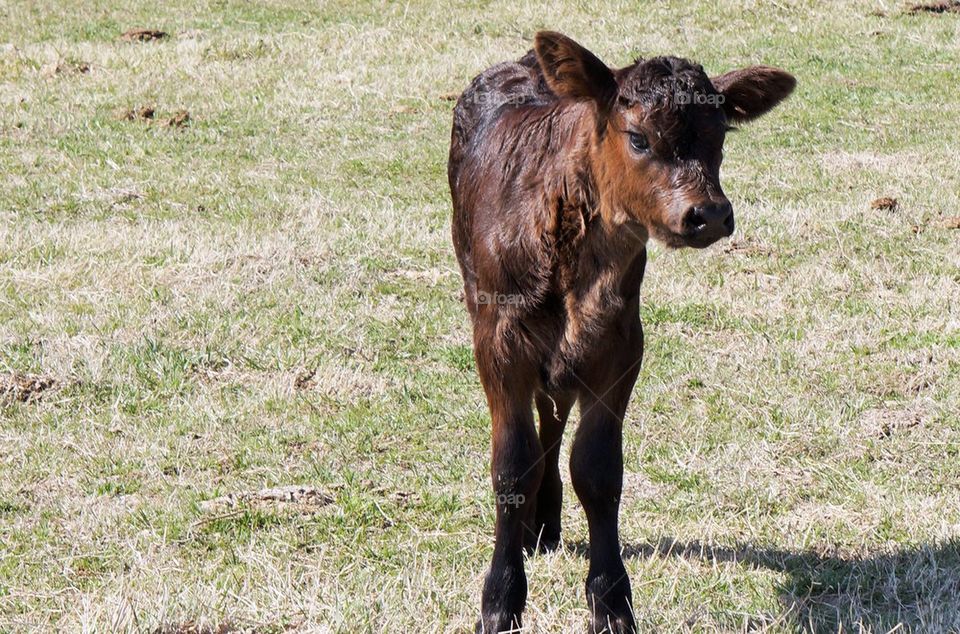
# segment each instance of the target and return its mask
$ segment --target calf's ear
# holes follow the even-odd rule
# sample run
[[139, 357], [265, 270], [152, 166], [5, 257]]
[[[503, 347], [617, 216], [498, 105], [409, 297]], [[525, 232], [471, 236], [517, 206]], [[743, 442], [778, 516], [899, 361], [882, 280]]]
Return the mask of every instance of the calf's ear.
[[723, 106], [729, 120], [735, 123], [750, 121], [768, 112], [788, 96], [796, 86], [796, 79], [790, 74], [782, 70], [767, 66], [752, 66], [732, 71], [710, 79], [714, 86], [725, 98]]
[[534, 49], [547, 83], [551, 90], [560, 97], [578, 100], [594, 100], [597, 104], [599, 113], [604, 116], [612, 106], [617, 94], [617, 85], [613, 73], [606, 65], [587, 49], [565, 35], [550, 31], [540, 31], [535, 36]]

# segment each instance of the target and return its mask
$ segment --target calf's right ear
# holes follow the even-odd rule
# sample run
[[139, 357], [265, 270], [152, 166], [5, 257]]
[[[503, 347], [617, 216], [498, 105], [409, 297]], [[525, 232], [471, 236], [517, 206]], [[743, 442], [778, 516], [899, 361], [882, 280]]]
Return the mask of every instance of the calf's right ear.
[[577, 100], [592, 100], [597, 103], [598, 111], [603, 117], [612, 106], [617, 94], [617, 85], [612, 71], [600, 60], [588, 50], [567, 36], [553, 31], [540, 31], [535, 36], [534, 49], [547, 83], [551, 90], [560, 97]]

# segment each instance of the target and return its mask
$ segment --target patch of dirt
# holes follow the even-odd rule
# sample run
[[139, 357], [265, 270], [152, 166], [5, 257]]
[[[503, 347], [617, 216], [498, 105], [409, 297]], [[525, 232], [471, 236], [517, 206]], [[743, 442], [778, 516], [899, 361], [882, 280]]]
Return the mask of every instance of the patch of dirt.
[[865, 411], [860, 419], [861, 424], [870, 435], [884, 439], [889, 438], [901, 431], [921, 425], [924, 421], [924, 413], [915, 409], [903, 409], [875, 408]]
[[313, 254], [300, 253], [295, 256], [295, 260], [300, 266], [308, 268], [316, 266], [322, 263], [323, 260], [321, 256]]
[[[115, 111], [115, 119], [122, 121], [129, 121], [150, 122], [157, 121], [157, 112], [154, 106], [147, 105], [136, 108], [121, 108]], [[164, 126], [181, 128], [187, 126], [192, 119], [188, 111], [184, 109], [180, 109], [171, 116], [162, 120]]]
[[313, 487], [304, 485], [290, 485], [278, 487], [268, 488], [253, 492], [245, 492], [230, 494], [202, 502], [200, 506], [202, 510], [209, 512], [225, 509], [234, 509], [240, 506], [289, 506], [302, 508], [307, 507], [322, 507], [334, 503], [334, 497]]
[[285, 442], [287, 455], [293, 458], [302, 458], [305, 456], [321, 453], [330, 450], [325, 444], [318, 440], [307, 441], [301, 440], [293, 440]]
[[892, 197], [881, 197], [872, 201], [870, 205], [871, 209], [878, 210], [894, 211], [899, 208], [899, 203], [897, 199]]
[[114, 199], [111, 202], [111, 206], [115, 206], [122, 205], [141, 200], [145, 197], [144, 194], [138, 191], [130, 189], [117, 188], [117, 189], [112, 190], [115, 195]]
[[44, 392], [55, 387], [58, 382], [53, 378], [48, 376], [14, 373], [10, 373], [0, 376], [0, 402], [32, 402], [40, 399]]
[[146, 121], [153, 120], [156, 114], [154, 106], [143, 106], [135, 109], [118, 109], [115, 113], [115, 118], [122, 121]]
[[447, 92], [449, 93], [444, 93], [440, 95], [440, 99], [446, 101], [456, 101], [460, 98], [460, 93], [456, 92]]
[[294, 380], [294, 388], [299, 391], [310, 389], [316, 385], [314, 379], [317, 372], [316, 368], [310, 370], [306, 370], [297, 374]]
[[185, 127], [191, 119], [189, 112], [186, 110], [182, 109], [177, 111], [174, 115], [166, 120], [166, 125], [172, 127]]
[[939, 1], [917, 3], [910, 6], [906, 11], [907, 14], [916, 15], [914, 14], [931, 13], [937, 14], [944, 13], [960, 13], [960, 0], [937, 0]]
[[416, 492], [391, 489], [377, 485], [374, 481], [368, 480], [364, 480], [362, 484], [365, 490], [370, 493], [378, 495], [380, 498], [389, 500], [401, 506], [407, 505], [421, 501], [421, 496]]
[[135, 41], [142, 42], [160, 40], [168, 37], [167, 33], [159, 30], [142, 28], [135, 28], [127, 31], [120, 36], [122, 40], [131, 42]]
[[418, 493], [407, 491], [392, 491], [388, 497], [390, 499], [400, 505], [407, 505], [420, 500], [420, 497]]
[[41, 75], [47, 78], [52, 78], [58, 75], [75, 74], [87, 74], [91, 69], [90, 63], [82, 62], [68, 62], [61, 59], [44, 66], [41, 70]]
[[736, 253], [746, 255], [771, 255], [772, 249], [756, 243], [749, 239], [743, 239], [741, 240], [734, 240], [727, 243], [723, 248], [723, 252], [729, 254]]
[[953, 216], [949, 217], [945, 217], [940, 219], [937, 223], [939, 227], [947, 229], [960, 229], [960, 216]]

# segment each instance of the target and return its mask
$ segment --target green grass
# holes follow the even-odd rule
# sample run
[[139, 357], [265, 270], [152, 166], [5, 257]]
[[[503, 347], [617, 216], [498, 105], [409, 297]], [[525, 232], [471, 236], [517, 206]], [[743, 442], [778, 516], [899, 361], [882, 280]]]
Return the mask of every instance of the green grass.
[[[958, 211], [960, 16], [905, 15], [895, 2], [547, 3], [373, 3], [216, 0], [197, 4], [102, 1], [13, 3], [0, 10], [0, 440], [0, 631], [183, 631], [220, 627], [259, 631], [468, 631], [477, 615], [481, 583], [492, 549], [493, 505], [488, 478], [489, 425], [449, 238], [450, 208], [445, 173], [452, 105], [443, 95], [461, 90], [485, 66], [522, 55], [541, 27], [566, 31], [615, 66], [657, 52], [689, 56], [715, 74], [754, 62], [782, 66], [798, 76], [798, 90], [783, 107], [729, 138], [722, 178], [738, 214], [737, 248], [671, 252], [653, 244], [643, 294], [646, 358], [628, 414], [622, 536], [639, 622], [645, 631], [954, 631], [960, 627], [960, 344], [960, 233], [937, 224]], [[529, 632], [585, 630], [586, 523], [571, 491], [564, 502], [564, 549], [529, 561]], [[312, 485], [333, 498], [330, 504], [246, 504], [219, 513], [202, 504], [216, 497], [290, 484]], [[166, 30], [170, 38], [145, 44], [119, 41], [134, 26]], [[116, 111], [154, 106], [153, 122], [121, 121]], [[35, 393], [16, 381], [50, 377], [56, 385]], [[870, 210], [880, 195], [899, 199], [896, 211]], [[183, 128], [163, 124], [182, 108], [192, 117]]]

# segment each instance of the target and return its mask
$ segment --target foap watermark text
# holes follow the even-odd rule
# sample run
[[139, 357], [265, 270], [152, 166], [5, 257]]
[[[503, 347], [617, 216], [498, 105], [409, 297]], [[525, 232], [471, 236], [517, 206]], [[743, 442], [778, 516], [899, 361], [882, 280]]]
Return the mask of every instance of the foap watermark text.
[[697, 91], [678, 91], [675, 96], [676, 103], [683, 105], [706, 105], [718, 107], [724, 104], [726, 100], [726, 96], [722, 94], [708, 93]]
[[496, 292], [484, 291], [477, 291], [477, 305], [484, 305], [505, 306], [514, 305], [519, 305], [523, 303], [523, 296], [519, 294], [508, 294]]

